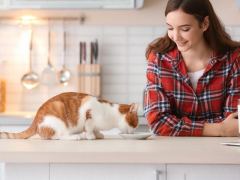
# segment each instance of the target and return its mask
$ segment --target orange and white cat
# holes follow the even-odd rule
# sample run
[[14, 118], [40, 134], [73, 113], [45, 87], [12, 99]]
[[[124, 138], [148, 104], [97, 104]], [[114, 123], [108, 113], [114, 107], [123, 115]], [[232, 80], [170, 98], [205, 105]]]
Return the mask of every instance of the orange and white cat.
[[117, 128], [123, 133], [133, 133], [134, 129], [138, 126], [138, 117], [137, 112], [138, 108], [138, 104], [136, 103], [129, 105], [112, 103], [83, 93], [67, 92], [58, 95], [50, 99], [43, 104], [38, 110], [34, 120], [30, 127], [27, 130], [20, 133], [14, 133], [0, 132], [0, 139], [24, 139], [29, 138], [35, 134], [39, 134], [42, 138], [46, 139], [50, 139], [79, 140], [83, 137], [82, 132], [85, 132], [86, 139], [101, 139], [105, 137], [99, 130], [109, 130], [113, 128]]

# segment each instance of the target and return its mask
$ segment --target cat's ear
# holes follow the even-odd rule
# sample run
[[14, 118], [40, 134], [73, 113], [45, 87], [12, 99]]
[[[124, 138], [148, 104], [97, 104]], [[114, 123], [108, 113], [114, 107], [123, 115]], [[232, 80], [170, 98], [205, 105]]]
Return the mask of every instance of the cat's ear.
[[130, 108], [130, 109], [131, 114], [133, 112], [137, 112], [138, 110], [139, 104], [137, 103], [133, 103]]

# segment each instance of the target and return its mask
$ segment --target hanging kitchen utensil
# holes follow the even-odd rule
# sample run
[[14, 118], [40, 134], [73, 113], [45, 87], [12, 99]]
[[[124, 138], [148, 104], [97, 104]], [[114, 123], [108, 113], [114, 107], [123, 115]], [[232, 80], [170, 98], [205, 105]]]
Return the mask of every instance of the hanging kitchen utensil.
[[48, 30], [48, 62], [47, 66], [42, 73], [42, 84], [46, 86], [51, 86], [55, 85], [56, 79], [56, 75], [55, 70], [52, 65], [50, 61], [50, 43], [51, 45], [50, 41], [51, 33], [49, 28]]
[[30, 89], [37, 87], [39, 84], [39, 78], [37, 74], [33, 72], [32, 67], [32, 35], [33, 33], [31, 29], [30, 31], [30, 35], [29, 52], [29, 57], [30, 67], [30, 71], [22, 77], [21, 82], [21, 83], [25, 88]]
[[69, 82], [71, 75], [70, 71], [67, 70], [65, 66], [66, 56], [65, 58], [66, 46], [66, 33], [64, 30], [63, 35], [63, 42], [64, 40], [63, 45], [63, 68], [59, 73], [59, 79], [60, 83], [64, 85], [65, 86], [67, 86]]

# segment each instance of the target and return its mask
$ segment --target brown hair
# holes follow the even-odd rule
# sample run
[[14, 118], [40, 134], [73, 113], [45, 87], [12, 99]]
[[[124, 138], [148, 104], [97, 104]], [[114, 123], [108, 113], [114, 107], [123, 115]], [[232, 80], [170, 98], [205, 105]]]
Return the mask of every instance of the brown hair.
[[[170, 12], [180, 9], [185, 13], [193, 15], [198, 21], [200, 28], [204, 21], [205, 17], [209, 15], [209, 27], [204, 33], [204, 37], [206, 41], [213, 50], [217, 52], [217, 55], [220, 55], [230, 50], [234, 50], [235, 48], [240, 47], [240, 42], [233, 41], [229, 35], [225, 30], [224, 26], [219, 19], [215, 13], [213, 8], [209, 0], [169, 0], [166, 7], [165, 12], [165, 17]], [[149, 44], [146, 50], [146, 55], [147, 60], [152, 50], [157, 53], [166, 53], [174, 49], [176, 45], [168, 36], [167, 32], [164, 37], [158, 38]]]

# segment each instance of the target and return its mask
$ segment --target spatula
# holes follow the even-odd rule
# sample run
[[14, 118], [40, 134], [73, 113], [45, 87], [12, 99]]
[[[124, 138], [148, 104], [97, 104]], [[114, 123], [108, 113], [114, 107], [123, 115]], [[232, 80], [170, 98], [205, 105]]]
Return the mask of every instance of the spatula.
[[42, 84], [46, 86], [54, 86], [56, 82], [56, 74], [55, 70], [51, 64], [50, 59], [50, 33], [51, 33], [49, 30], [48, 35], [48, 64], [47, 66], [42, 73]]

